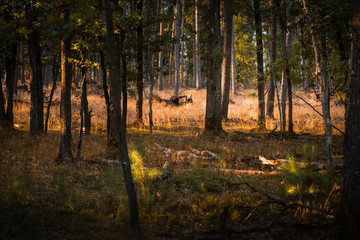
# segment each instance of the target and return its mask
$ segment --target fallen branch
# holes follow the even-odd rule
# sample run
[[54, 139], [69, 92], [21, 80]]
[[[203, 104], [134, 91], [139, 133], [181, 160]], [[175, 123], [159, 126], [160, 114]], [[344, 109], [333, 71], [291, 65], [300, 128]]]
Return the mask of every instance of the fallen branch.
[[191, 95], [189, 99], [186, 95], [182, 96], [173, 96], [169, 98], [171, 99], [164, 99], [156, 95], [153, 95], [152, 98], [160, 103], [165, 102], [166, 105], [179, 106], [190, 103], [193, 103], [192, 97]]
[[[324, 119], [325, 119], [323, 115], [317, 110], [309, 103], [303, 98], [299, 96], [293, 92], [293, 95], [299, 98], [300, 99], [309, 106]], [[332, 124], [331, 124], [333, 128], [337, 130], [344, 136], [345, 136], [345, 133], [338, 128]]]
[[84, 160], [89, 163], [99, 163], [109, 165], [120, 165], [120, 161], [116, 160], [107, 159], [99, 157], [95, 157], [97, 158], [89, 159]]

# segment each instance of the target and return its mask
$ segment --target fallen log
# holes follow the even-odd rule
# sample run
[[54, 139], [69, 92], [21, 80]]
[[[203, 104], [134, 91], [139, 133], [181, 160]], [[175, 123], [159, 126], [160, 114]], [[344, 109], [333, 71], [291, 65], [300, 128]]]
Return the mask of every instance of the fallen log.
[[192, 96], [189, 97], [189, 99], [186, 95], [180, 96], [173, 96], [169, 98], [171, 99], [165, 99], [160, 97], [154, 94], [152, 98], [156, 101], [161, 103], [163, 102], [167, 105], [177, 106], [181, 106], [185, 104], [185, 105], [189, 103], [193, 103]]

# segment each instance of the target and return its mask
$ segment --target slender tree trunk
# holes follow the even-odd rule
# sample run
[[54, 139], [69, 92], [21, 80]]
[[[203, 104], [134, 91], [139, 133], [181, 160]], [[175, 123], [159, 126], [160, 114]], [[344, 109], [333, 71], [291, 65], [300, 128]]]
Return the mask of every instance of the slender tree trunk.
[[223, 51], [223, 55], [224, 53], [222, 64], [222, 118], [224, 119], [228, 119], [228, 114], [230, 94], [231, 70], [231, 59], [232, 33], [233, 29], [232, 22], [232, 14], [228, 11], [230, 11], [231, 6], [228, 6], [225, 1], [224, 4], [224, 30]]
[[48, 129], [48, 121], [50, 113], [50, 110], [54, 93], [56, 88], [57, 80], [59, 71], [58, 66], [56, 63], [54, 63], [52, 68], [53, 74], [52, 73], [53, 79], [53, 83], [52, 88], [50, 93], [49, 102], [48, 102], [46, 114], [45, 121], [44, 133], [46, 134]]
[[199, 21], [200, 15], [198, 9], [199, 0], [195, 0], [195, 44], [196, 62], [196, 87], [197, 89], [201, 89], [202, 87], [202, 79], [201, 68], [200, 49], [200, 44], [199, 40], [200, 36], [199, 35], [200, 33], [199, 28], [200, 30]]
[[90, 113], [88, 108], [87, 91], [87, 74], [86, 67], [83, 67], [82, 70], [82, 92], [84, 100], [83, 98], [82, 102], [83, 100], [83, 113], [85, 129], [85, 134], [88, 135], [90, 134], [91, 128], [91, 110]]
[[[136, 105], [136, 122], [140, 125], [144, 124], [143, 123], [143, 28], [142, 21], [140, 21], [137, 27], [137, 39], [138, 43], [137, 48], [137, 80], [136, 84], [137, 88]], [[140, 0], [137, 4], [137, 11], [138, 15], [142, 16], [143, 6], [143, 0]]]
[[[71, 82], [72, 78], [71, 69], [71, 63], [69, 63], [70, 51], [70, 39], [67, 33], [68, 29], [65, 29], [61, 39], [61, 93], [60, 112], [61, 134], [61, 138], [59, 154], [58, 159], [59, 162], [66, 162], [73, 161], [73, 157], [71, 147]], [[66, 11], [61, 13], [61, 17], [64, 21], [64, 26], [69, 26], [69, 10], [64, 10]]]
[[134, 239], [141, 239], [141, 232], [138, 209], [136, 193], [131, 171], [131, 167], [126, 140], [126, 129], [122, 129], [121, 116], [121, 107], [120, 103], [121, 99], [121, 85], [120, 72], [118, 67], [119, 60], [118, 51], [116, 51], [115, 40], [113, 29], [112, 9], [111, 7], [110, 0], [103, 0], [106, 28], [106, 38], [107, 60], [109, 68], [110, 85], [112, 109], [111, 118], [112, 118], [111, 123], [112, 132], [115, 140], [116, 146], [119, 150], [119, 159], [121, 159], [125, 186], [127, 191], [128, 197], [130, 216], [130, 222], [132, 237]]
[[104, 95], [106, 105], [107, 115], [107, 136], [109, 141], [110, 139], [110, 119], [111, 115], [110, 117], [111, 106], [110, 99], [108, 91], [107, 76], [107, 72], [105, 63], [103, 50], [100, 50], [100, 65], [102, 73], [102, 84]]
[[193, 88], [196, 88], [197, 84], [197, 65], [196, 67], [197, 61], [196, 44], [196, 0], [193, 1], [194, 6], [192, 22], [193, 22], [193, 30], [194, 34], [193, 39], [193, 60], [192, 58], [193, 64]]
[[325, 122], [326, 147], [327, 166], [332, 166], [332, 131], [330, 111], [330, 102], [329, 85], [327, 77], [327, 74], [324, 69], [322, 64], [321, 57], [317, 41], [317, 38], [314, 27], [312, 23], [311, 16], [307, 0], [303, 0], [304, 12], [309, 26], [310, 34], [312, 38], [313, 47], [315, 56], [316, 74], [317, 81], [320, 87], [320, 95], [323, 114]]
[[231, 86], [233, 95], [235, 95], [237, 90], [236, 77], [236, 58], [235, 43], [234, 26], [234, 18], [232, 15], [232, 29], [231, 52], [231, 75], [232, 82]]
[[[286, 72], [287, 85], [288, 95], [288, 132], [293, 133], [293, 113], [292, 94], [292, 86], [291, 75], [290, 73], [291, 67], [289, 62], [288, 59], [291, 53], [292, 44], [293, 32], [290, 27], [295, 24], [294, 23], [293, 17], [290, 16], [288, 17], [292, 19], [286, 24], [288, 24], [286, 38], [286, 46], [287, 56], [286, 61], [287, 59]], [[294, 7], [296, 1], [292, 0], [290, 2], [290, 8]]]
[[85, 90], [86, 86], [86, 71], [84, 67], [83, 66], [82, 72], [81, 97], [80, 117], [80, 122], [79, 139], [77, 149], [77, 153], [76, 157], [77, 161], [77, 167], [80, 168], [81, 154], [82, 142], [83, 134], [84, 116], [84, 108], [86, 96]]
[[271, 72], [269, 80], [269, 84], [267, 100], [267, 110], [266, 112], [268, 117], [272, 119], [274, 118], [275, 93], [275, 86], [276, 82], [275, 75], [275, 66], [274, 66], [276, 59], [277, 36], [277, 17], [276, 15], [277, 13], [275, 9], [275, 4], [274, 0], [272, 0], [272, 5], [274, 9], [272, 12], [271, 23], [271, 35], [272, 39], [270, 49], [270, 58]]
[[0, 58], [0, 122], [5, 120], [5, 104], [3, 90], [2, 80], [3, 78], [3, 61], [1, 57]]
[[125, 29], [121, 27], [120, 32], [120, 54], [121, 52], [120, 61], [121, 72], [120, 70], [122, 81], [122, 93], [123, 97], [122, 101], [123, 105], [122, 112], [122, 120], [121, 120], [124, 131], [126, 130], [127, 116], [127, 72], [126, 53], [125, 48], [126, 36]]
[[258, 125], [261, 129], [265, 129], [266, 128], [265, 121], [265, 103], [264, 88], [265, 82], [263, 68], [263, 54], [262, 31], [262, 26], [260, 7], [260, 1], [258, 0], [254, 0], [255, 21], [256, 35], [256, 41], [257, 63], [257, 70], [258, 100]]
[[153, 120], [152, 113], [153, 115], [152, 102], [153, 95], [154, 81], [154, 72], [155, 56], [153, 52], [152, 56], [151, 61], [150, 67], [151, 65], [150, 74], [150, 88], [149, 105], [149, 124], [150, 132], [152, 135], [153, 129]]
[[208, 66], [209, 68], [208, 73], [206, 106], [205, 121], [205, 130], [213, 130], [222, 131], [221, 101], [221, 58], [222, 58], [218, 52], [221, 48], [220, 20], [220, 0], [210, 0], [210, 7], [208, 19], [208, 27], [210, 31], [208, 39], [208, 54], [207, 58], [209, 63]]
[[5, 65], [6, 77], [5, 81], [6, 85], [6, 97], [7, 95], [6, 104], [6, 109], [5, 120], [8, 121], [11, 126], [12, 126], [13, 122], [13, 98], [15, 75], [16, 63], [16, 59], [15, 59], [17, 47], [16, 44], [13, 44], [10, 46], [11, 56], [7, 56], [5, 59]]
[[175, 44], [175, 52], [174, 50], [175, 58], [175, 70], [174, 89], [174, 96], [178, 96], [179, 90], [180, 69], [180, 55], [179, 36], [179, 19], [180, 5], [179, 0], [176, 1], [176, 5], [174, 8], [174, 35], [176, 43]]
[[347, 107], [345, 127], [346, 129], [344, 143], [344, 169], [343, 173], [344, 177], [343, 190], [343, 198], [342, 198], [344, 209], [342, 219], [340, 219], [343, 229], [339, 239], [360, 239], [360, 173], [360, 163], [359, 159], [360, 153], [360, 74], [360, 0], [352, 0], [353, 13], [352, 20], [352, 46], [350, 66], [351, 72], [347, 88]]
[[[29, 56], [32, 78], [30, 86], [31, 92], [31, 98], [30, 121], [30, 132], [35, 135], [39, 134], [43, 132], [43, 90], [42, 67], [41, 59], [40, 36], [39, 31], [33, 25], [37, 18], [36, 10], [29, 3], [26, 7], [26, 17], [27, 27], [29, 28], [30, 32], [28, 36], [28, 40]], [[36, 5], [36, 2], [31, 3]]]
[[[158, 83], [159, 91], [163, 90], [163, 46], [160, 46], [159, 59], [159, 68], [158, 79]], [[159, 33], [160, 39], [162, 39], [164, 30], [163, 21], [161, 21], [160, 24], [159, 28]], [[160, 0], [160, 16], [163, 16], [164, 12], [164, 1], [162, 0]]]
[[181, 53], [180, 62], [180, 70], [181, 74], [180, 77], [181, 87], [184, 87], [184, 83], [185, 79], [184, 78], [185, 68], [184, 63], [185, 65], [184, 58], [184, 40], [183, 42], [184, 34], [184, 30], [185, 12], [185, 0], [181, 0], [181, 22], [180, 39], [180, 49]]

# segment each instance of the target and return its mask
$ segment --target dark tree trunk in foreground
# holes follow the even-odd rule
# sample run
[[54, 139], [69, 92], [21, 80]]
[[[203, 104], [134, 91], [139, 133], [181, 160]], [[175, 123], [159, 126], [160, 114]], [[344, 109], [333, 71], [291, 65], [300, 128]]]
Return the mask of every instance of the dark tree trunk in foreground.
[[272, 2], [272, 7], [275, 9], [272, 11], [271, 24], [271, 36], [272, 38], [270, 48], [270, 62], [271, 72], [269, 80], [269, 84], [267, 100], [267, 109], [266, 113], [268, 118], [274, 118], [275, 93], [275, 86], [276, 82], [275, 75], [275, 66], [274, 66], [276, 59], [277, 34], [277, 19], [274, 0]]
[[43, 90], [42, 67], [41, 59], [40, 36], [39, 32], [34, 25], [35, 20], [36, 22], [37, 16], [36, 9], [32, 6], [29, 3], [26, 7], [26, 18], [27, 26], [30, 32], [28, 35], [28, 43], [29, 55], [31, 74], [32, 78], [30, 86], [31, 92], [31, 98], [30, 121], [30, 132], [35, 135], [43, 132]]
[[344, 147], [344, 184], [343, 195], [344, 217], [341, 222], [343, 229], [343, 234], [341, 235], [341, 239], [360, 239], [360, 163], [359, 159], [360, 153], [360, 77], [360, 0], [352, 0], [353, 8], [353, 16], [352, 20], [353, 40], [351, 62], [351, 72], [352, 74], [349, 79], [347, 94], [347, 99], [348, 103], [346, 117]]
[[91, 128], [91, 110], [90, 112], [88, 108], [87, 91], [87, 86], [86, 67], [83, 67], [82, 72], [82, 78], [83, 82], [82, 85], [82, 89], [83, 113], [85, 129], [85, 134], [90, 134]]
[[[159, 59], [159, 63], [158, 84], [159, 91], [163, 90], [163, 50], [162, 52], [163, 46], [160, 46]], [[159, 32], [160, 40], [163, 36], [164, 30], [164, 25], [162, 20], [159, 25]], [[159, 1], [160, 7], [159, 5], [160, 11], [160, 15], [161, 17], [164, 13], [164, 2], [163, 0], [159, 0], [160, 2]]]
[[174, 96], [178, 96], [179, 92], [180, 71], [180, 48], [179, 44], [180, 28], [179, 30], [180, 5], [179, 0], [177, 0], [174, 9], [174, 35], [176, 43], [175, 44], [175, 49], [174, 54], [175, 62], [174, 85]]
[[221, 49], [220, 18], [220, 0], [211, 0], [209, 4], [210, 4], [210, 9], [208, 19], [208, 27], [210, 31], [208, 41], [208, 54], [207, 58], [209, 71], [207, 71], [208, 75], [207, 88], [206, 107], [205, 122], [205, 130], [213, 130], [222, 131], [221, 101], [221, 57], [220, 53], [222, 48]]
[[[143, 122], [143, 31], [142, 20], [138, 23], [137, 30], [137, 72], [136, 79], [137, 77], [136, 84], [137, 88], [136, 103], [136, 121], [140, 126]], [[141, 0], [137, 3], [137, 12], [140, 17], [142, 14], [143, 5], [143, 1]]]
[[257, 75], [258, 97], [258, 125], [260, 129], [264, 129], [266, 128], [265, 121], [265, 102], [264, 89], [265, 81], [263, 69], [263, 52], [262, 33], [260, 5], [260, 1], [258, 0], [254, 0], [254, 7], [256, 35], [256, 43], [257, 65]]
[[312, 39], [313, 46], [315, 58], [316, 72], [316, 78], [318, 83], [320, 87], [320, 95], [323, 115], [325, 122], [326, 146], [326, 150], [327, 164], [329, 167], [332, 166], [332, 129], [330, 111], [330, 102], [329, 85], [326, 72], [322, 64], [321, 57], [318, 45], [317, 38], [313, 23], [312, 25], [311, 15], [307, 0], [303, 0], [304, 11], [307, 21]]
[[106, 32], [107, 61], [109, 68], [110, 86], [112, 107], [111, 120], [111, 124], [112, 134], [114, 138], [116, 147], [119, 149], [119, 159], [121, 159], [125, 185], [128, 196], [130, 215], [130, 222], [132, 237], [134, 239], [141, 239], [141, 233], [138, 209], [136, 193], [131, 171], [131, 167], [126, 140], [126, 129], [122, 129], [121, 116], [121, 107], [120, 103], [121, 97], [121, 81], [119, 67], [119, 60], [118, 51], [116, 51], [115, 40], [113, 29], [112, 9], [111, 8], [110, 0], [103, 0], [104, 12], [105, 12]]
[[[61, 91], [60, 114], [61, 134], [61, 138], [59, 154], [58, 159], [59, 162], [66, 162], [73, 161], [73, 157], [71, 147], [71, 84], [72, 77], [71, 72], [71, 63], [69, 63], [70, 51], [70, 38], [68, 33], [69, 29], [64, 29], [65, 33], [62, 33], [61, 46]], [[64, 26], [69, 26], [69, 11], [67, 10], [61, 14], [61, 18], [63, 18], [65, 23]]]
[[230, 96], [231, 72], [231, 57], [232, 37], [232, 33], [233, 29], [232, 22], [232, 15], [230, 12], [231, 6], [225, 2], [224, 3], [224, 36], [223, 53], [224, 53], [222, 65], [222, 116], [223, 120], [228, 118], [229, 101]]
[[16, 44], [12, 44], [10, 47], [11, 55], [6, 57], [5, 60], [5, 66], [6, 76], [5, 80], [6, 88], [6, 98], [7, 96], [6, 105], [6, 111], [4, 120], [8, 122], [11, 127], [13, 124], [13, 102], [14, 82], [15, 78], [16, 60], [16, 52], [17, 48]]

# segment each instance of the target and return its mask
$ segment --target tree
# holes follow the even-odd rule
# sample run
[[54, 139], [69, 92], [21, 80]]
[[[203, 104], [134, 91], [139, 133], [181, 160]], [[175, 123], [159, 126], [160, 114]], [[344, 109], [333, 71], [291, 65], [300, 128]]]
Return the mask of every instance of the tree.
[[332, 129], [330, 111], [330, 102], [329, 83], [327, 77], [327, 73], [326, 73], [322, 63], [320, 52], [317, 40], [317, 36], [312, 21], [311, 14], [307, 0], [303, 0], [304, 13], [308, 24], [313, 46], [315, 58], [316, 74], [316, 79], [320, 87], [320, 91], [319, 96], [320, 96], [323, 115], [325, 122], [326, 146], [326, 151], [327, 165], [330, 167], [332, 164]]
[[194, 38], [195, 44], [194, 42], [195, 50], [195, 64], [196, 70], [195, 68], [196, 84], [196, 89], [201, 89], [202, 87], [202, 77], [201, 68], [200, 49], [200, 41], [199, 43], [200, 35], [200, 27], [199, 29], [200, 16], [198, 8], [199, 8], [199, 0], [194, 0], [195, 16], [195, 20], [194, 25], [195, 23], [195, 40]]
[[232, 92], [235, 96], [237, 88], [236, 79], [236, 60], [235, 43], [234, 26], [234, 16], [232, 16], [232, 32], [231, 49], [231, 73], [232, 85], [231, 83]]
[[254, 13], [255, 21], [256, 39], [256, 43], [257, 65], [257, 76], [258, 98], [258, 125], [260, 129], [264, 129], [266, 128], [265, 121], [265, 100], [264, 89], [265, 81], [263, 67], [263, 54], [262, 31], [262, 25], [260, 7], [260, 1], [258, 0], [254, 0]]
[[137, 67], [136, 82], [137, 91], [136, 98], [136, 120], [137, 124], [142, 125], [143, 123], [143, 25], [142, 18], [143, 4], [143, 0], [139, 0], [136, 7], [137, 9], [137, 13], [140, 19], [138, 23], [136, 32], [137, 34], [137, 50], [136, 69]]
[[228, 119], [229, 98], [230, 90], [231, 60], [231, 56], [232, 38], [233, 40], [232, 34], [233, 30], [232, 19], [232, 14], [230, 13], [231, 5], [229, 1], [224, 1], [224, 28], [223, 52], [222, 73], [222, 119]]
[[274, 118], [275, 93], [275, 86], [276, 82], [275, 75], [275, 65], [276, 57], [277, 35], [277, 20], [275, 4], [275, 0], [272, 0], [272, 5], [273, 11], [272, 9], [271, 24], [271, 33], [270, 54], [270, 65], [271, 71], [269, 81], [268, 95], [267, 102], [267, 108], [266, 113], [269, 118]]
[[43, 132], [43, 90], [42, 69], [41, 56], [40, 39], [40, 35], [39, 31], [35, 26], [38, 16], [38, 7], [35, 7], [37, 1], [34, 1], [30, 4], [26, 4], [26, 19], [27, 25], [29, 32], [28, 37], [28, 41], [29, 55], [31, 74], [32, 76], [30, 88], [31, 90], [31, 98], [30, 121], [30, 132], [33, 134], [39, 134]]
[[118, 158], [121, 159], [122, 169], [123, 169], [124, 181], [128, 197], [130, 216], [130, 224], [133, 239], [141, 239], [141, 232], [138, 209], [136, 192], [131, 171], [131, 167], [126, 140], [126, 128], [123, 128], [121, 113], [121, 80], [119, 66], [119, 60], [118, 51], [116, 51], [112, 12], [110, 0], [103, 0], [104, 14], [106, 26], [106, 38], [107, 62], [109, 67], [110, 87], [110, 93], [112, 106], [111, 119], [111, 129], [114, 140], [115, 147], [119, 150], [119, 154]]
[[66, 162], [73, 161], [73, 157], [71, 147], [71, 83], [72, 78], [71, 73], [71, 63], [69, 62], [70, 52], [70, 45], [71, 43], [69, 26], [70, 22], [70, 15], [68, 7], [63, 7], [63, 11], [62, 11], [60, 16], [64, 23], [63, 31], [61, 35], [61, 93], [60, 112], [61, 134], [61, 138], [59, 154], [57, 161], [62, 162]]
[[207, 18], [208, 20], [208, 24], [207, 28], [209, 29], [207, 43], [207, 62], [208, 67], [207, 76], [207, 91], [206, 102], [205, 125], [205, 130], [211, 130], [222, 131], [221, 101], [221, 55], [222, 49], [221, 45], [220, 22], [220, 0], [211, 0]]
[[[159, 59], [159, 63], [158, 63], [159, 68], [158, 79], [158, 87], [160, 91], [163, 90], [163, 46], [160, 46]], [[159, 26], [159, 32], [160, 40], [163, 36], [164, 30], [163, 22], [161, 19]], [[163, 0], [159, 0], [160, 15], [161, 17], [164, 13], [164, 2]]]
[[180, 36], [179, 31], [179, 19], [180, 5], [179, 0], [177, 0], [174, 9], [174, 35], [176, 43], [175, 44], [175, 52], [174, 50], [175, 58], [175, 68], [174, 94], [172, 95], [177, 96], [178, 96], [179, 91], [179, 87], [180, 69], [180, 55], [179, 36]]
[[359, 162], [360, 150], [360, 98], [360, 0], [352, 0], [353, 14], [351, 24], [352, 22], [352, 47], [350, 67], [351, 67], [351, 77], [350, 75], [347, 91], [347, 99], [348, 103], [347, 107], [345, 127], [346, 129], [344, 143], [344, 185], [343, 192], [344, 218], [342, 220], [344, 235], [340, 235], [342, 239], [360, 239], [360, 173], [360, 160]]

